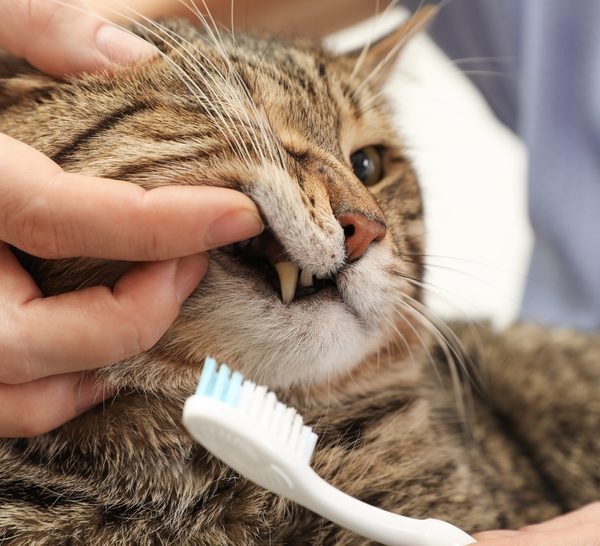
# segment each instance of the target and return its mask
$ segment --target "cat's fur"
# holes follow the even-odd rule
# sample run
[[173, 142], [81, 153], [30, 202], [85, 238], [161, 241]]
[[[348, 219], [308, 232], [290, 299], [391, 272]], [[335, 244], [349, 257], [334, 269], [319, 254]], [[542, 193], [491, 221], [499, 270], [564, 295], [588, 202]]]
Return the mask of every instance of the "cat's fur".
[[[321, 276], [334, 273], [344, 302], [316, 297], [283, 305], [275, 292], [248, 268], [222, 251], [212, 251], [208, 277], [187, 301], [178, 320], [152, 350], [99, 373], [106, 383], [121, 389], [115, 399], [40, 438], [0, 441], [0, 543], [14, 545], [109, 544], [362, 544], [364, 540], [246, 482], [191, 441], [180, 424], [183, 399], [193, 390], [202, 358], [207, 352], [277, 389], [283, 400], [296, 406], [321, 437], [313, 461], [318, 473], [350, 494], [381, 507], [415, 517], [441, 517], [470, 530], [517, 526], [550, 517], [600, 496], [600, 338], [569, 332], [551, 332], [535, 326], [519, 326], [498, 335], [485, 325], [455, 325], [475, 387], [466, 427], [447, 367], [446, 344], [428, 340], [419, 316], [423, 245], [422, 207], [416, 178], [381, 94], [385, 69], [368, 76], [390, 50], [390, 39], [375, 46], [354, 70], [359, 55], [334, 56], [315, 44], [244, 37], [223, 42], [228, 61], [212, 40], [185, 24], [169, 26], [187, 41], [169, 48], [156, 39], [170, 57], [124, 73], [56, 83], [7, 59], [0, 63], [0, 130], [31, 144], [70, 170], [129, 180], [149, 188], [164, 184], [215, 184], [239, 189], [254, 198], [267, 222], [294, 261]], [[99, 283], [111, 285], [127, 265], [94, 260], [39, 260], [19, 255], [47, 295]], [[343, 231], [334, 216], [349, 209], [386, 223], [387, 235], [355, 263], [345, 264]], [[370, 143], [386, 147], [386, 178], [368, 190], [354, 177], [348, 163], [349, 153]], [[415, 28], [405, 27], [391, 39], [402, 40]]]

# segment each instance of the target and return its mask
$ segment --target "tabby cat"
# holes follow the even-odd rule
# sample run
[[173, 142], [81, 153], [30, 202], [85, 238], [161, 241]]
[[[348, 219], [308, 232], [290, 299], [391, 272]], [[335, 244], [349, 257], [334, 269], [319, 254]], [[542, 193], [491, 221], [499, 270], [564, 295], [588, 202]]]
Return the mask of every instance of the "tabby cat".
[[[183, 400], [193, 391], [204, 356], [209, 353], [258, 382], [270, 385], [286, 403], [295, 405], [320, 436], [314, 459], [314, 469], [344, 491], [374, 505], [411, 516], [445, 518], [468, 530], [522, 526], [596, 499], [600, 491], [600, 338], [521, 325], [499, 335], [485, 325], [455, 325], [466, 369], [474, 386], [470, 403], [462, 413], [447, 361], [453, 349], [425, 323], [422, 303], [424, 234], [419, 186], [382, 90], [395, 54], [428, 17], [426, 10], [367, 51], [336, 55], [315, 43], [246, 36], [215, 36], [178, 21], [140, 31], [164, 52], [160, 59], [110, 77], [102, 74], [57, 82], [6, 56], [0, 62], [0, 130], [43, 151], [67, 170], [131, 181], [149, 189], [164, 184], [211, 184], [238, 189], [254, 199], [269, 229], [258, 238], [211, 252], [209, 273], [185, 304], [176, 322], [150, 351], [96, 373], [106, 385], [119, 389], [114, 399], [41, 438], [0, 440], [0, 543], [14, 545], [204, 545], [365, 544], [361, 538], [247, 482], [194, 443], [180, 425]], [[86, 259], [42, 260], [19, 253], [19, 258], [48, 296], [96, 284], [112, 286], [129, 264]]]

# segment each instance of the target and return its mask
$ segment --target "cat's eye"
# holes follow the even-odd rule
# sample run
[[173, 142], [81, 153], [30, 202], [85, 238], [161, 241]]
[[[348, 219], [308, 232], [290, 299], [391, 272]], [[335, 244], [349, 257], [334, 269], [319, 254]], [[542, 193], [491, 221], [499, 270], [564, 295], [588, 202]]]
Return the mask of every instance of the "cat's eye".
[[354, 152], [350, 158], [352, 167], [355, 175], [366, 186], [371, 186], [377, 184], [383, 177], [383, 160], [381, 150], [376, 146], [367, 146]]

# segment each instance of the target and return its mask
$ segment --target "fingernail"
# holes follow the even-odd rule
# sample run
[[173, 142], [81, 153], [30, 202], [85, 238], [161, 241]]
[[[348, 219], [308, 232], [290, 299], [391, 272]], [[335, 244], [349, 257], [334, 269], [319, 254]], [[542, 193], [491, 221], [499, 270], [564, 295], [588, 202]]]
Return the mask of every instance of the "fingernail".
[[178, 262], [175, 277], [175, 293], [179, 304], [183, 303], [196, 287], [202, 278], [208, 266], [208, 258], [206, 254], [198, 254], [182, 258]]
[[264, 229], [264, 225], [258, 213], [252, 210], [246, 209], [241, 209], [226, 214], [222, 216], [209, 225], [205, 237], [205, 242], [211, 247], [216, 247], [253, 237], [260, 234]]
[[96, 35], [96, 44], [101, 53], [114, 63], [121, 65], [125, 65], [149, 59], [157, 55], [156, 48], [144, 40], [106, 23], [99, 29]]
[[116, 390], [105, 386], [99, 383], [95, 378], [88, 375], [79, 381], [77, 383], [75, 387], [76, 393], [76, 411], [78, 414], [83, 413], [97, 405], [108, 398], [112, 397], [116, 394]]

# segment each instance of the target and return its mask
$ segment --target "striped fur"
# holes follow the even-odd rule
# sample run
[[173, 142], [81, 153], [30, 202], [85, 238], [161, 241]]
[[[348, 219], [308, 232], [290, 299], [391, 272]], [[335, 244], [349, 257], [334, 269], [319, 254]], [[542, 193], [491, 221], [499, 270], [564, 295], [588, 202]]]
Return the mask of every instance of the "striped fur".
[[[296, 406], [321, 436], [314, 460], [316, 471], [345, 491], [375, 505], [417, 517], [442, 517], [470, 530], [523, 525], [594, 499], [599, 492], [600, 338], [523, 326], [502, 334], [457, 324], [471, 374], [478, 382], [469, 411], [473, 423], [466, 428], [452, 391], [443, 342], [427, 336], [420, 299], [424, 264], [422, 207], [417, 180], [380, 89], [383, 77], [369, 75], [390, 46], [376, 46], [357, 69], [357, 54], [336, 57], [316, 44], [245, 36], [216, 42], [190, 26], [173, 22], [160, 30], [146, 29], [144, 33], [164, 50], [165, 58], [115, 76], [86, 76], [66, 82], [55, 82], [9, 59], [0, 60], [0, 130], [33, 145], [70, 170], [128, 180], [149, 188], [167, 184], [209, 184], [235, 188], [251, 196], [294, 261], [324, 275], [335, 270], [345, 302], [297, 302], [287, 308], [253, 273], [220, 250], [212, 251], [208, 277], [187, 301], [177, 321], [152, 350], [99, 372], [100, 379], [120, 390], [113, 400], [40, 438], [0, 441], [0, 545], [144, 545], [359, 544], [363, 541], [296, 506], [260, 490], [220, 464], [190, 440], [179, 422], [183, 400], [192, 391], [203, 355], [209, 353], [278, 390], [284, 400]], [[48, 295], [96, 284], [112, 285], [129, 264], [92, 260], [40, 260], [20, 253], [22, 261]], [[333, 214], [352, 210], [385, 222], [389, 234], [352, 265], [344, 263], [342, 231]], [[351, 152], [370, 143], [387, 147], [386, 178], [368, 190], [353, 176], [347, 160]], [[394, 38], [400, 42], [412, 29], [406, 26]]]

